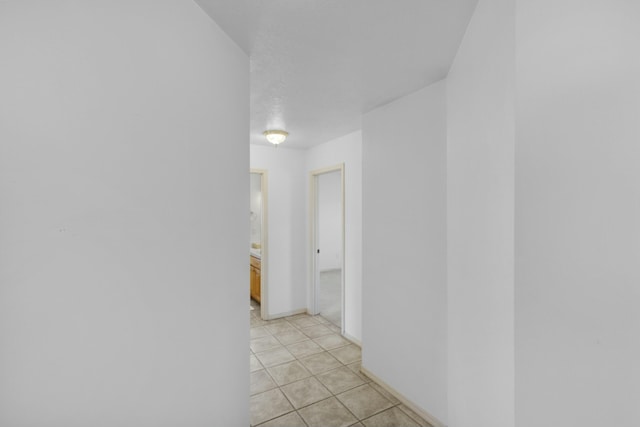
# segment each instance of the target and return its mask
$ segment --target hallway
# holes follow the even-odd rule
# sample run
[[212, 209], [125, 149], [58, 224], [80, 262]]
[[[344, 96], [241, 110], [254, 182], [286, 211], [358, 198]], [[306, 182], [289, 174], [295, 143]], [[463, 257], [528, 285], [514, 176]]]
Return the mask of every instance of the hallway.
[[320, 316], [311, 316], [304, 314], [268, 321], [261, 320], [259, 316], [259, 305], [252, 300], [250, 314], [251, 337], [250, 352], [251, 389], [250, 416], [251, 426], [272, 427], [342, 427], [355, 426], [378, 427], [429, 427], [428, 423], [360, 372], [361, 353], [359, 347], [340, 336], [339, 329]]

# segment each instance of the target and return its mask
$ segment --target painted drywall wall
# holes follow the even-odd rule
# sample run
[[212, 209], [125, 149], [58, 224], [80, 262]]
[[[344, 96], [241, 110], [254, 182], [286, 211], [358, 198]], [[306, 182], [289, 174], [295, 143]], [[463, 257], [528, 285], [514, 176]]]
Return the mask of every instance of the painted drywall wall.
[[514, 147], [515, 143], [514, 114], [515, 37], [513, 0], [480, 0], [447, 78], [447, 143], [448, 341], [448, 385], [449, 425], [453, 427], [514, 427]]
[[262, 220], [262, 202], [261, 175], [257, 173], [251, 173], [250, 176], [250, 243], [261, 244]]
[[194, 2], [162, 1], [38, 2], [2, 1], [0, 9], [0, 291], [0, 426], [105, 427], [248, 425], [248, 353], [247, 283], [248, 93], [248, 59]]
[[[345, 331], [345, 335], [357, 342], [361, 342], [362, 338], [362, 131], [357, 131], [316, 146], [306, 151], [306, 163], [308, 172], [344, 163], [345, 219], [345, 258], [344, 275], [345, 311], [343, 315]], [[311, 297], [311, 283], [309, 277], [308, 294]], [[310, 243], [305, 247], [310, 249]], [[309, 179], [306, 173], [305, 180]], [[309, 299], [308, 305], [312, 304]]]
[[640, 53], [637, 42], [640, 38], [640, 3], [621, 0], [595, 0], [583, 2], [563, 0], [517, 1], [516, 17], [517, 75], [516, 203], [515, 216], [516, 250], [516, 426], [529, 427], [544, 424], [592, 427], [606, 425], [629, 427], [640, 425], [640, 370], [637, 365], [640, 358], [640, 166]]
[[342, 227], [343, 218], [342, 199], [342, 177], [340, 171], [333, 171], [317, 176], [317, 193], [318, 249], [321, 250], [318, 262], [318, 267], [319, 271], [324, 271], [338, 269], [342, 269]]
[[305, 220], [306, 207], [305, 152], [301, 150], [293, 150], [282, 147], [273, 147], [250, 145], [250, 160], [251, 168], [267, 170], [268, 179], [267, 204], [268, 228], [267, 269], [267, 296], [266, 301], [268, 317], [280, 317], [307, 308], [307, 282], [306, 245], [308, 232]]
[[445, 82], [442, 81], [366, 114], [363, 118], [363, 273], [363, 366], [417, 405], [441, 421], [447, 423], [446, 282], [446, 105]]

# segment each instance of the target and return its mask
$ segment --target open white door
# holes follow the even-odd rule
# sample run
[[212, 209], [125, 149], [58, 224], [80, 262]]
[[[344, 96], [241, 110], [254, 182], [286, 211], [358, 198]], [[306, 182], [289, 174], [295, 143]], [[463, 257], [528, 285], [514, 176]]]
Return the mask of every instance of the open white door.
[[313, 278], [314, 312], [321, 315], [343, 331], [344, 305], [344, 214], [343, 165], [313, 172], [311, 176], [312, 186], [312, 236]]

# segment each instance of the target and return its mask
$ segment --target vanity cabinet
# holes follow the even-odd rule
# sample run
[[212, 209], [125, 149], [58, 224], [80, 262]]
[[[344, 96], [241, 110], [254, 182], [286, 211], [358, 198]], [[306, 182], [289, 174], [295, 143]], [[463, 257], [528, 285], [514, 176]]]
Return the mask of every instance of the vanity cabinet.
[[253, 256], [250, 256], [250, 297], [260, 303], [261, 277], [261, 260]]

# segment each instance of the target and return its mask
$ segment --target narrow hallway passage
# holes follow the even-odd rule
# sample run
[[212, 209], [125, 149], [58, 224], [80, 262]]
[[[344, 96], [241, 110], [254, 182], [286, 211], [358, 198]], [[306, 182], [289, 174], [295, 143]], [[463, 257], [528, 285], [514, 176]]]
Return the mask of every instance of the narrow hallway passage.
[[250, 348], [251, 393], [250, 410], [251, 425], [263, 427], [332, 427], [364, 426], [369, 427], [429, 427], [429, 424], [378, 385], [360, 373], [361, 353], [359, 347], [342, 337], [338, 328], [322, 317], [301, 314], [270, 321], [260, 319], [259, 305], [252, 300], [250, 314], [251, 337]]

